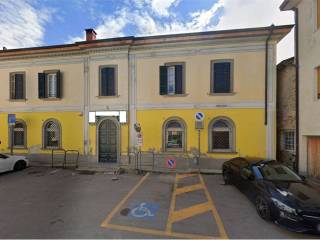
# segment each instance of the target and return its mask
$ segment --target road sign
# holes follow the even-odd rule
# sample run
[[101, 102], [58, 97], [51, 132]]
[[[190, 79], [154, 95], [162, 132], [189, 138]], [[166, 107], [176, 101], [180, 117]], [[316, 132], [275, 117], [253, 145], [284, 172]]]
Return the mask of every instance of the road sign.
[[204, 113], [200, 112], [197, 112], [195, 115], [195, 120], [198, 121], [203, 121], [205, 117]]
[[14, 114], [8, 114], [8, 124], [11, 125], [15, 125], [16, 121], [16, 115]]
[[142, 133], [138, 132], [140, 133], [137, 133], [137, 145], [138, 147], [142, 147], [143, 145], [143, 137]]
[[174, 169], [172, 168], [176, 168], [176, 159], [172, 157], [168, 157], [167, 159], [166, 157], [166, 164], [167, 168]]

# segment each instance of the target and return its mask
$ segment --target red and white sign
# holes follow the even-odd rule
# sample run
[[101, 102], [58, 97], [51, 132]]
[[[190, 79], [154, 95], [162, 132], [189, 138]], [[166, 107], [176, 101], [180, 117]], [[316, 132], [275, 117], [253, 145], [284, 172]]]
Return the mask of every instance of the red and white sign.
[[166, 164], [167, 168], [173, 169], [176, 168], [176, 159], [173, 157], [167, 157], [166, 160]]
[[142, 147], [143, 145], [143, 137], [141, 133], [139, 131], [137, 134], [137, 145], [138, 147]]

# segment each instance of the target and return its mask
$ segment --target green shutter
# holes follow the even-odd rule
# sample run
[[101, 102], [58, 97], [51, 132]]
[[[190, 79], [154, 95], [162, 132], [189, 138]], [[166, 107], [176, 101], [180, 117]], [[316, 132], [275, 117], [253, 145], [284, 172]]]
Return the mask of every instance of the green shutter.
[[38, 94], [40, 99], [45, 98], [46, 96], [46, 77], [45, 73], [38, 73]]
[[61, 98], [62, 96], [62, 83], [61, 72], [59, 71], [58, 70], [56, 74], [57, 84], [57, 88], [56, 92], [57, 90], [56, 96], [57, 98]]
[[168, 85], [167, 78], [167, 67], [165, 66], [160, 66], [159, 73], [160, 71], [160, 95], [166, 95], [167, 93], [167, 83]]
[[183, 94], [183, 66], [181, 65], [176, 65], [175, 68], [175, 94]]

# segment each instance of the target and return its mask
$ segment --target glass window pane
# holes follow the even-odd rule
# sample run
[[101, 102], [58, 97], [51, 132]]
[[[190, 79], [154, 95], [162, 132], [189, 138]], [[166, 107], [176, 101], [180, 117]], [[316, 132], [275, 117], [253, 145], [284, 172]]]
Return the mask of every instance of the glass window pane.
[[168, 94], [175, 94], [175, 68], [174, 66], [170, 66], [169, 68], [168, 66]]
[[56, 97], [57, 93], [57, 81], [56, 74], [48, 74], [48, 97]]
[[183, 132], [179, 130], [180, 131], [168, 131], [167, 136], [168, 134], [167, 145], [166, 147], [170, 149], [179, 149], [183, 148]]

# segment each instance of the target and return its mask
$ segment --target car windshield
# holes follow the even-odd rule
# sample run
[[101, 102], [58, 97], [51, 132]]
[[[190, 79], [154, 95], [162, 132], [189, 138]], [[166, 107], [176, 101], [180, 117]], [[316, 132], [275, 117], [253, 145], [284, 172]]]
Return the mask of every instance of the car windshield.
[[266, 163], [268, 164], [261, 165], [259, 168], [260, 171], [264, 179], [270, 180], [273, 181], [294, 181], [294, 182], [298, 181], [302, 181], [302, 179], [295, 173], [287, 167], [283, 165], [275, 163]]

